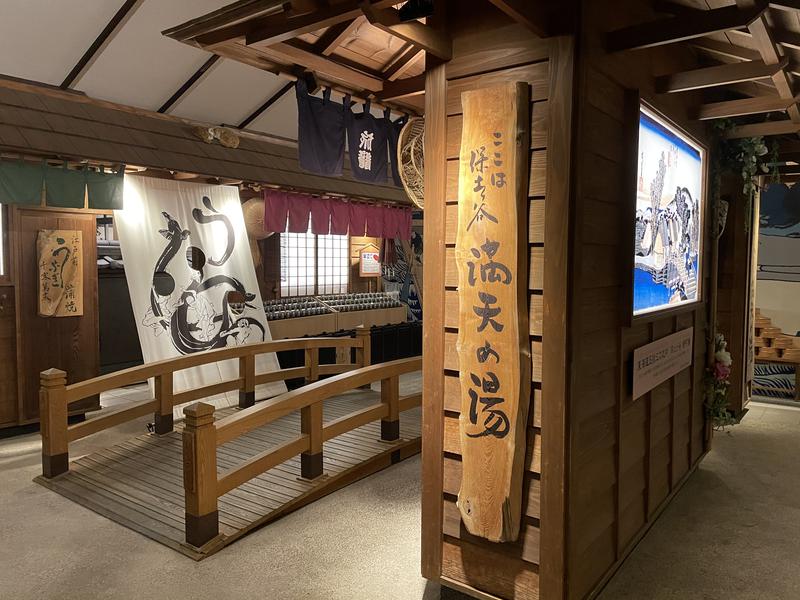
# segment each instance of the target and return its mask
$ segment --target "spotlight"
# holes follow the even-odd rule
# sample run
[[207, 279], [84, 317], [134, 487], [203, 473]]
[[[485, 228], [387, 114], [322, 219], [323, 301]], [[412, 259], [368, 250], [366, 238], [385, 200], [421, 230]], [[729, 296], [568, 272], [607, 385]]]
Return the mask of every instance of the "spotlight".
[[398, 11], [400, 20], [405, 22], [419, 19], [420, 18], [432, 16], [434, 13], [434, 4], [433, 0], [409, 0]]

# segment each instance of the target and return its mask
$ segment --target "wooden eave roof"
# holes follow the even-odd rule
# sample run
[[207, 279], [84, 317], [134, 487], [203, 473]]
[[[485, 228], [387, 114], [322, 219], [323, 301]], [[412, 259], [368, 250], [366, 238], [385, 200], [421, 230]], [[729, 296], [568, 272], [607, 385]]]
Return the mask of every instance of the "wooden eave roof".
[[296, 146], [276, 144], [242, 132], [238, 148], [227, 148], [216, 142], [209, 144], [195, 136], [194, 127], [209, 125], [93, 99], [80, 94], [9, 81], [0, 81], [0, 148], [7, 152], [77, 161], [85, 159], [140, 166], [182, 173], [272, 185], [304, 191], [345, 195], [358, 198], [382, 200], [408, 204], [408, 199], [402, 189], [393, 186], [360, 183], [349, 176], [349, 165], [345, 164], [345, 176], [340, 178], [315, 175], [300, 170]]

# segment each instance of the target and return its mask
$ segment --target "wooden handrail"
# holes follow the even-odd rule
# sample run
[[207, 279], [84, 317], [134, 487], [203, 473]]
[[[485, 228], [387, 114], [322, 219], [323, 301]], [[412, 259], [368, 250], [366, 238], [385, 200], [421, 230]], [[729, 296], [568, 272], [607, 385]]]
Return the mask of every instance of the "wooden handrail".
[[264, 401], [253, 407], [235, 413], [217, 421], [215, 425], [217, 432], [217, 444], [220, 445], [251, 430], [269, 423], [282, 416], [288, 411], [294, 411], [372, 382], [421, 370], [422, 360], [419, 356], [369, 366], [313, 383]]
[[[53, 368], [40, 374], [40, 404], [43, 471], [46, 477], [53, 477], [68, 470], [68, 443], [150, 413], [154, 414], [155, 432], [161, 435], [173, 431], [173, 407], [226, 392], [239, 390], [239, 406], [245, 408], [255, 404], [255, 386], [312, 375], [312, 364], [259, 374], [255, 374], [255, 357], [260, 354], [301, 349], [318, 354], [319, 348], [352, 348], [368, 357], [354, 364], [313, 365], [313, 377], [351, 370], [368, 362], [369, 330], [357, 330], [355, 337], [330, 337], [287, 339], [227, 348], [164, 360], [119, 371], [67, 386], [65, 372]], [[135, 403], [69, 427], [67, 420], [69, 404], [106, 391], [145, 380], [155, 378], [155, 398]], [[175, 393], [173, 389], [173, 376], [176, 371], [229, 359], [239, 359], [239, 377], [232, 379]]]
[[[199, 402], [184, 409], [188, 423], [183, 433], [183, 458], [184, 478], [187, 483], [195, 483], [195, 474], [216, 464], [216, 450], [221, 445], [295, 411], [300, 410], [301, 431], [298, 436], [258, 454], [239, 465], [226, 470], [212, 482], [186, 489], [186, 540], [196, 546], [207, 544], [218, 534], [217, 499], [221, 496], [252, 479], [299, 454], [301, 458], [301, 477], [310, 480], [323, 476], [323, 442], [379, 419], [381, 423], [381, 439], [388, 442], [400, 440], [400, 413], [421, 404], [421, 393], [399, 397], [399, 379], [401, 375], [418, 371], [422, 368], [422, 358], [416, 357], [363, 367], [317, 382], [320, 371], [318, 348], [306, 349], [306, 385], [216, 421], [213, 417], [214, 407]], [[378, 380], [382, 381], [380, 402], [323, 424], [322, 409], [325, 400]]]

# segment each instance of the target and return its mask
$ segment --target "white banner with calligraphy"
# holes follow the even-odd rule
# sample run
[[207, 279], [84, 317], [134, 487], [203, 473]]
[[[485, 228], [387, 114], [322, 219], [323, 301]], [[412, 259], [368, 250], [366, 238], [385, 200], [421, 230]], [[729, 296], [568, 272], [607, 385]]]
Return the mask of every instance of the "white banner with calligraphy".
[[465, 526], [470, 533], [497, 542], [516, 540], [520, 530], [522, 485], [531, 384], [531, 359], [528, 335], [528, 245], [527, 240], [529, 148], [529, 85], [514, 83], [462, 93], [463, 120], [459, 172], [458, 220], [455, 253], [459, 280], [459, 327], [457, 349], [459, 360], [461, 397], [460, 434], [463, 474], [457, 503]]

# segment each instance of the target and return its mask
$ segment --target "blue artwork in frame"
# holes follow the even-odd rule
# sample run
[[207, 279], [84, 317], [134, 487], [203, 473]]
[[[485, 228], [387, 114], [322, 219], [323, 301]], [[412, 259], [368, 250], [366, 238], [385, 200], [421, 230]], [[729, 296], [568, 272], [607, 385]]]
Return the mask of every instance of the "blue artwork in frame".
[[642, 105], [639, 113], [638, 172], [635, 225], [633, 291], [633, 315], [637, 316], [696, 302], [701, 299], [702, 231], [702, 217], [704, 210], [703, 184], [705, 151], [687, 136]]

